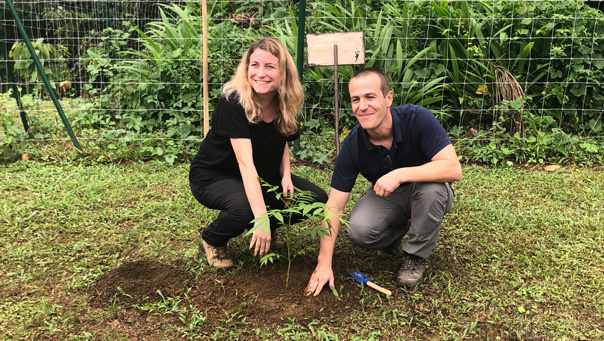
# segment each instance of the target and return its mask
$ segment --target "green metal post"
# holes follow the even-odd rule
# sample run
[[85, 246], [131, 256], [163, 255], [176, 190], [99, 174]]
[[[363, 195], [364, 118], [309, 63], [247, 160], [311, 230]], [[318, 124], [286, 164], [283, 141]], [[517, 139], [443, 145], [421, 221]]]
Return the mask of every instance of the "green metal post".
[[105, 12], [106, 24], [106, 28], [112, 27], [111, 26], [109, 20], [109, 0], [106, 0], [105, 3]]
[[[299, 75], [300, 81], [302, 81], [303, 75], [304, 52], [305, 38], [305, 27], [306, 5], [306, 0], [299, 0], [298, 30], [297, 58], [297, 67]], [[294, 152], [298, 152], [300, 145], [300, 140], [299, 138], [294, 141]]]
[[1, 32], [0, 33], [0, 48], [2, 55], [6, 61], [7, 65], [7, 72], [12, 88], [13, 92], [13, 96], [17, 103], [24, 130], [26, 132], [28, 132], [29, 128], [27, 119], [27, 115], [23, 109], [19, 90], [16, 83], [14, 76], [13, 62], [8, 57], [7, 47]]
[[305, 28], [306, 3], [306, 0], [300, 0], [299, 3], [298, 28], [298, 34], [297, 57], [297, 66], [299, 74], [300, 79], [302, 80], [303, 65], [304, 58]]
[[11, 0], [6, 0], [6, 2], [18, 28], [18, 30], [26, 45], [30, 53], [36, 67], [41, 77], [52, 100], [71, 139], [74, 146], [77, 150], [79, 154], [83, 154], [82, 149], [67, 119], [55, 93], [36, 53], [22, 24]]

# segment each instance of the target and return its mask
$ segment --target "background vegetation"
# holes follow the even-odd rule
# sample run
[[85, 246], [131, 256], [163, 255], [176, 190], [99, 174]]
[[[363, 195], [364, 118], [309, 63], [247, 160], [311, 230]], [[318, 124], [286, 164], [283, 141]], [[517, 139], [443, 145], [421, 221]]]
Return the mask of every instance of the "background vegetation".
[[[602, 110], [604, 103], [604, 15], [581, 1], [469, 1], [465, 2], [340, 0], [307, 2], [306, 33], [365, 32], [366, 65], [384, 69], [392, 81], [396, 103], [416, 103], [430, 108], [449, 132], [465, 161], [501, 165], [516, 163], [565, 163], [590, 164], [602, 162]], [[119, 2], [109, 7], [85, 1], [78, 5], [58, 1], [34, 3], [15, 2], [56, 89], [63, 99], [72, 98], [81, 100], [67, 113], [90, 160], [107, 161], [160, 158], [170, 163], [188, 160], [199, 144], [202, 117], [201, 8], [199, 1], [153, 1]], [[14, 25], [3, 4], [6, 42], [16, 42], [7, 48], [9, 57], [0, 66], [3, 87], [0, 146], [3, 160], [14, 160], [27, 151], [32, 157], [56, 158], [40, 151], [40, 145], [66, 139], [51, 106], [27, 52], [16, 36]], [[249, 2], [209, 0], [209, 81], [211, 110], [219, 95], [221, 85], [230, 77], [243, 50], [254, 40], [262, 36], [277, 36], [296, 55], [298, 1]], [[295, 151], [298, 157], [322, 164], [334, 157], [333, 68], [303, 66], [302, 75], [306, 91], [306, 106], [301, 118], [303, 137]], [[35, 132], [25, 134], [19, 130], [20, 121], [11, 103], [7, 70], [12, 65], [16, 71], [21, 92]], [[342, 136], [356, 123], [348, 107], [346, 84], [355, 68], [342, 65], [339, 70]], [[43, 21], [31, 13], [39, 13]]]

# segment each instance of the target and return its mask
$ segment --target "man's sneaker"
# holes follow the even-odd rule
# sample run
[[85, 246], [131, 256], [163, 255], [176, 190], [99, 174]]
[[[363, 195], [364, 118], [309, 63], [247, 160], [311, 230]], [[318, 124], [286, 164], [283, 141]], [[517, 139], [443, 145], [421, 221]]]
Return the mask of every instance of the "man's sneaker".
[[215, 247], [208, 244], [201, 238], [201, 245], [206, 255], [209, 265], [219, 268], [229, 268], [233, 266], [233, 262], [228, 256], [226, 252], [226, 247]]
[[377, 251], [377, 257], [384, 260], [391, 259], [399, 255], [400, 255], [402, 247], [401, 244], [402, 237], [397, 239], [393, 242], [393, 243], [384, 248]]
[[283, 249], [284, 248], [284, 244], [277, 231], [273, 230], [271, 230], [271, 242], [270, 249], [273, 250], [278, 251]]
[[403, 255], [403, 263], [399, 271], [397, 279], [397, 285], [405, 287], [409, 289], [413, 289], [416, 285], [422, 282], [424, 273], [426, 268], [426, 260], [422, 258], [412, 255], [405, 253]]

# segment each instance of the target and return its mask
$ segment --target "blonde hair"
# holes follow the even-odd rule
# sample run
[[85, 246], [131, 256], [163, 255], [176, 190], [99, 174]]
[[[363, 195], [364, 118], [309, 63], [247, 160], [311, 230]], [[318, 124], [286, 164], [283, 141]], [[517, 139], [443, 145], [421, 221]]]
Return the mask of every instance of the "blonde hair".
[[304, 98], [302, 85], [298, 77], [298, 73], [292, 57], [285, 47], [277, 40], [273, 38], [263, 38], [256, 41], [247, 49], [240, 62], [235, 73], [229, 82], [225, 83], [222, 90], [223, 95], [227, 98], [235, 92], [238, 96], [238, 100], [240, 104], [244, 109], [248, 121], [253, 124], [258, 123], [262, 118], [262, 106], [258, 97], [248, 81], [248, 68], [251, 54], [257, 49], [262, 49], [274, 55], [279, 61], [280, 80], [275, 98], [278, 102], [278, 108], [276, 117], [274, 121], [277, 130], [282, 134], [288, 136], [298, 131], [296, 118], [302, 109]]

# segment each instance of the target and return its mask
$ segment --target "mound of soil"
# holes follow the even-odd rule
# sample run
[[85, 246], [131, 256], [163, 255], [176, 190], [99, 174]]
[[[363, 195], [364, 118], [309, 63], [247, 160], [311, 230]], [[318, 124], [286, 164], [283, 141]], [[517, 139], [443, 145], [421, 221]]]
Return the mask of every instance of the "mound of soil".
[[[287, 286], [287, 261], [281, 261], [263, 268], [257, 265], [229, 270], [206, 270], [201, 278], [195, 280], [192, 273], [148, 259], [125, 264], [100, 276], [89, 291], [91, 304], [102, 309], [117, 302], [122, 307], [106, 322], [117, 332], [135, 337], [151, 338], [162, 330], [161, 325], [165, 323], [178, 324], [178, 317], [164, 314], [153, 314], [133, 308], [133, 304], [160, 302], [164, 299], [158, 295], [159, 290], [164, 297], [185, 297], [185, 288], [189, 288], [187, 292], [188, 301], [181, 301], [184, 308], [194, 307], [206, 317], [202, 329], [210, 336], [214, 327], [224, 326], [225, 321], [232, 323], [244, 323], [247, 328], [273, 328], [293, 320], [302, 323], [324, 318], [335, 319], [352, 310], [361, 309], [359, 302], [364, 290], [357, 283], [345, 276], [350, 267], [361, 266], [368, 270], [374, 267], [374, 255], [364, 253], [348, 258], [334, 257], [333, 269], [336, 277], [337, 297], [326, 286], [318, 297], [305, 297], [304, 290], [316, 265], [316, 256], [299, 256], [293, 261]], [[391, 262], [378, 264], [382, 271], [391, 272], [397, 265]], [[121, 288], [127, 295], [121, 294], [116, 287]]]
[[360, 296], [360, 291], [356, 283], [352, 281], [338, 281], [337, 297], [326, 287], [318, 297], [308, 297], [304, 295], [304, 291], [316, 263], [315, 259], [305, 258], [296, 258], [290, 270], [289, 282], [286, 289], [287, 269], [287, 263], [283, 262], [260, 268], [253, 268], [237, 269], [229, 273], [222, 274], [218, 272], [213, 275], [202, 279], [193, 299], [197, 306], [207, 308], [208, 320], [227, 319], [237, 312], [254, 326], [273, 326], [292, 319], [297, 321], [308, 320], [337, 316], [353, 306], [357, 307]]

